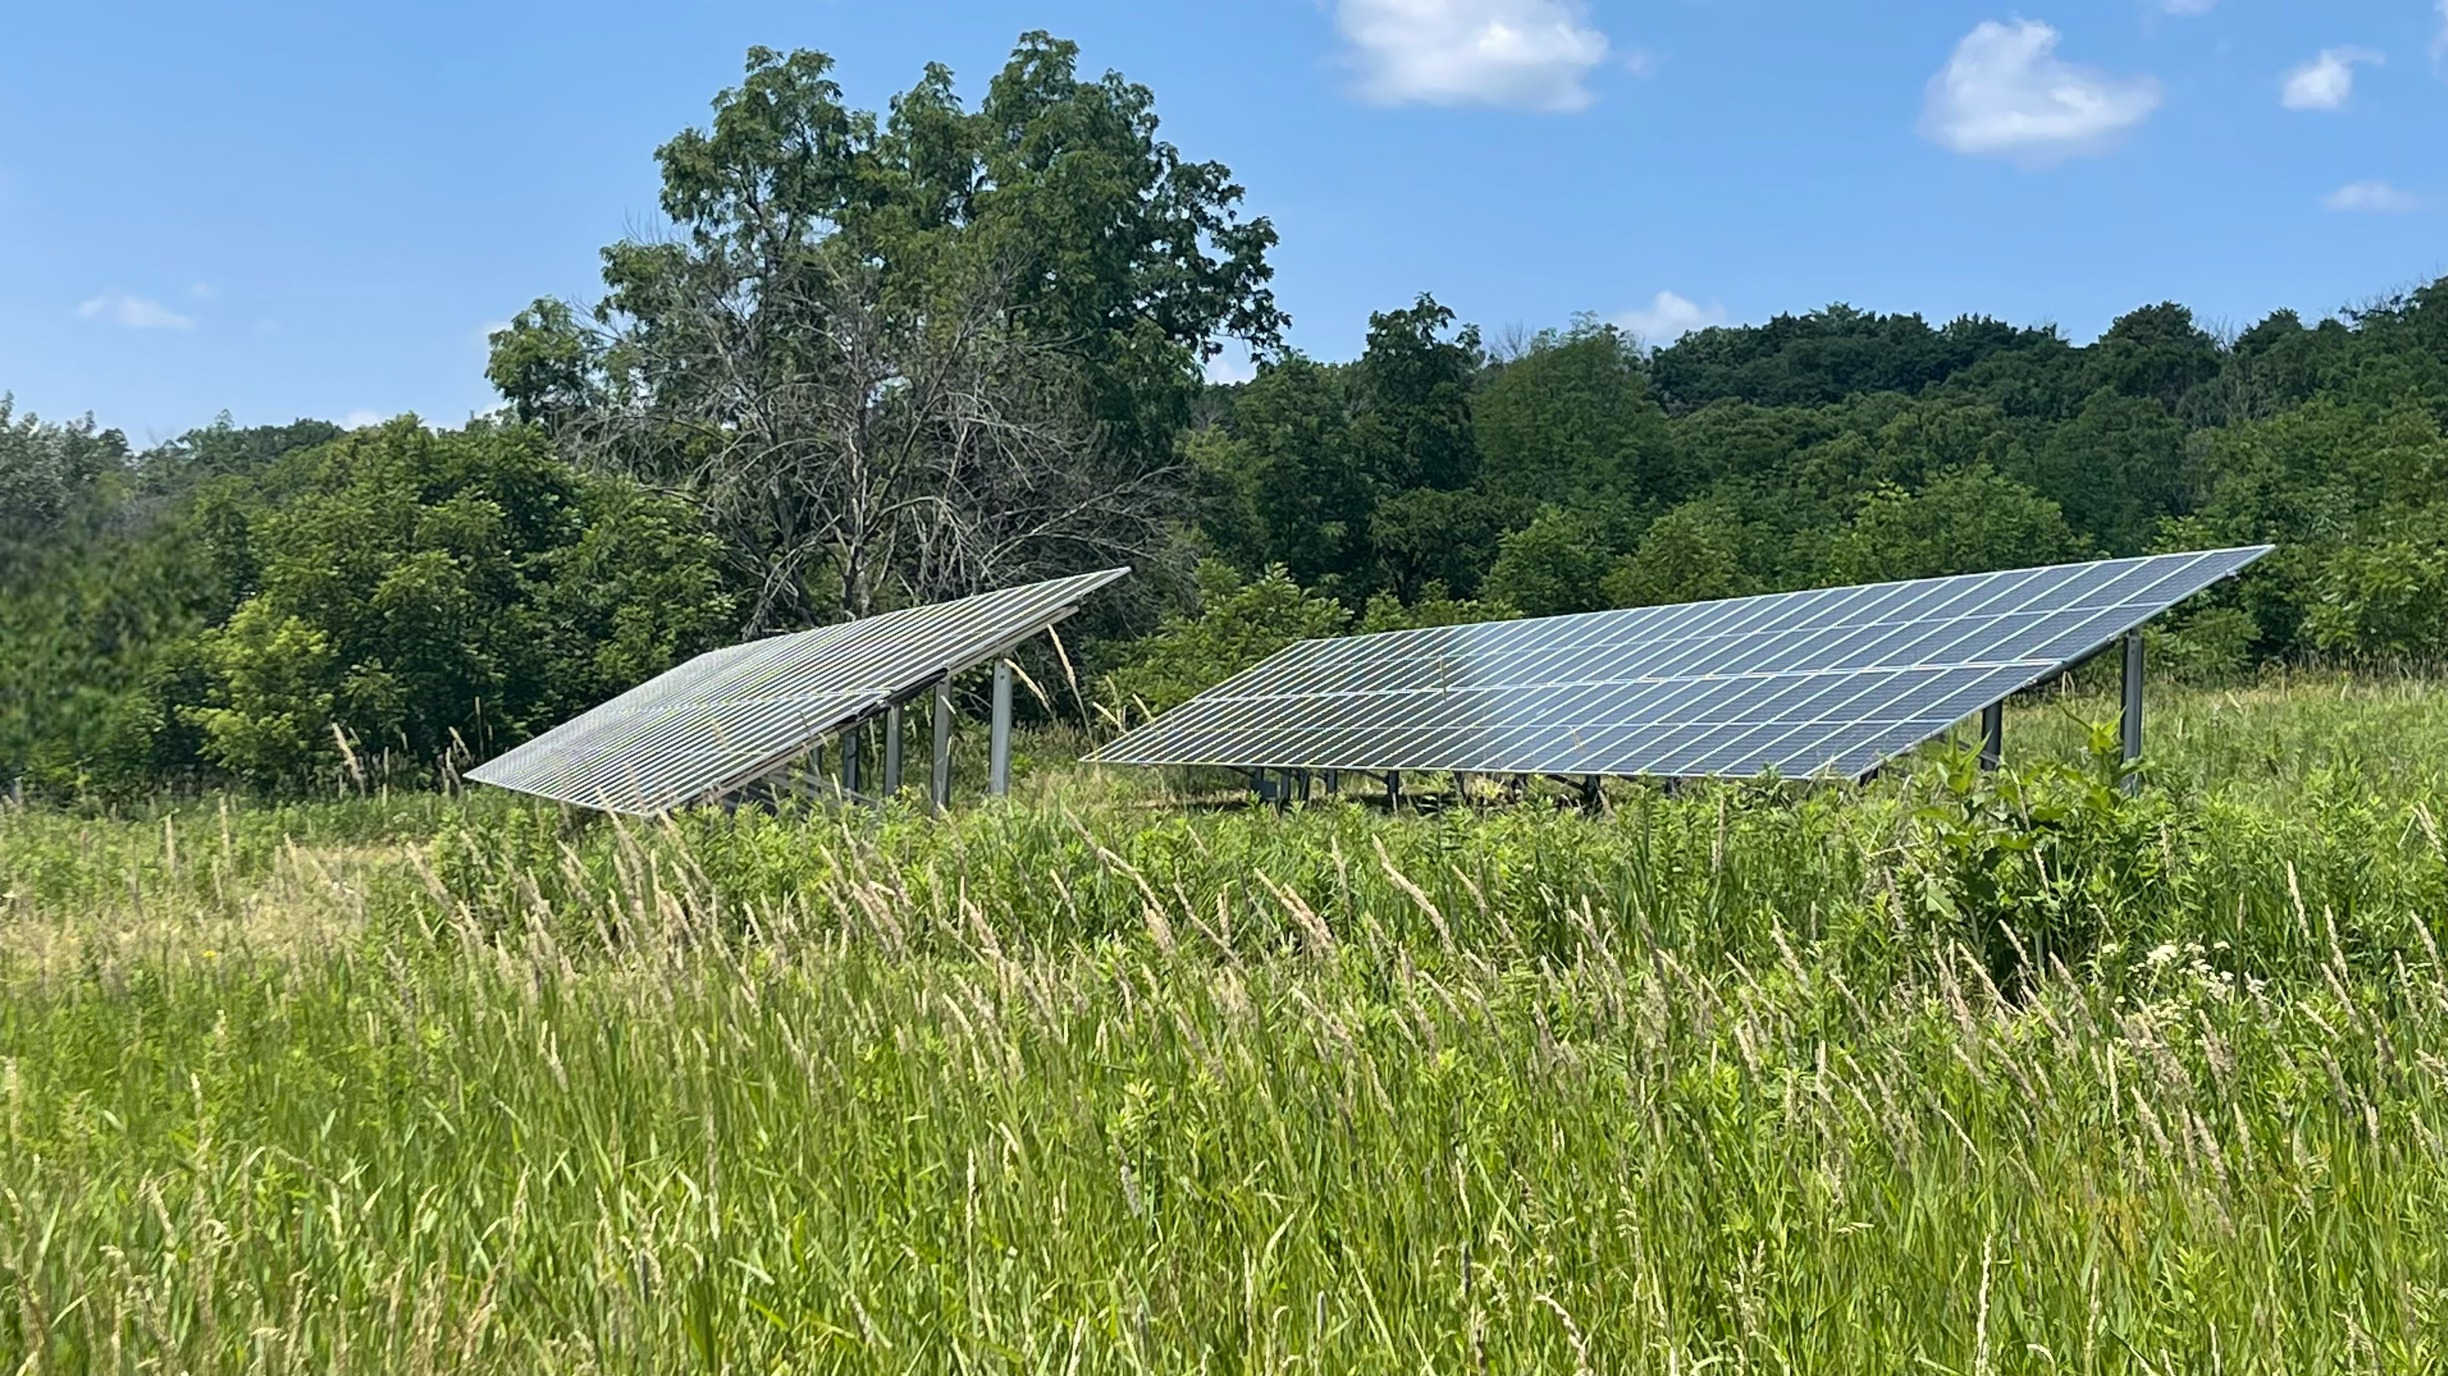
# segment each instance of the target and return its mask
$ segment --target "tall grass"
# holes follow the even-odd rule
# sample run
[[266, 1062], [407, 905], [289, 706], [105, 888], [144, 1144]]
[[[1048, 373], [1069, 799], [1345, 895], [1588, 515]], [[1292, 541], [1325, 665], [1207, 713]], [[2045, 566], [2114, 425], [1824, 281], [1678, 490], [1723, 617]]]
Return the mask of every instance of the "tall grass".
[[1170, 1370], [2433, 1371], [2448, 1351], [2447, 983], [2433, 933], [2448, 879], [2437, 823], [2448, 734], [2421, 685], [2324, 682], [2173, 699], [2156, 724], [2158, 788], [2130, 801], [2082, 757], [2081, 714], [2019, 713], [2012, 745], [2028, 767], [1994, 783], [1943, 759], [1865, 791], [1621, 791], [1597, 819], [1539, 806], [1392, 817], [1348, 803], [1285, 814], [1152, 807], [1136, 785], [1080, 773], [944, 823], [859, 813], [711, 814], [651, 827], [595, 826], [488, 798], [265, 813], [209, 807], [123, 820], [0, 818], [0, 1365], [36, 1370]]

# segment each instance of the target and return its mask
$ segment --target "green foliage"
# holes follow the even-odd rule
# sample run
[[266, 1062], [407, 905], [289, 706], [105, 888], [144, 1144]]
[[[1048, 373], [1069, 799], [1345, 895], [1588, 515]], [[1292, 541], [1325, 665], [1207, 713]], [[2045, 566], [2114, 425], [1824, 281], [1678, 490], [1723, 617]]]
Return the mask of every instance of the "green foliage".
[[1519, 618], [1524, 614], [1519, 607], [1497, 598], [1456, 599], [1446, 594], [1442, 588], [1432, 584], [1419, 599], [1406, 605], [1389, 593], [1380, 593], [1370, 599], [1353, 631], [1362, 634], [1473, 624]]
[[1262, 366], [1256, 379], [1235, 393], [1228, 433], [1208, 432], [1196, 454], [1227, 509], [1246, 511], [1246, 518], [1210, 516], [1205, 526], [1223, 556], [1246, 571], [1282, 565], [1296, 581], [1312, 586], [1367, 588], [1374, 560], [1369, 537], [1377, 492], [1349, 449], [1348, 387], [1343, 371], [1294, 355]]
[[31, 523], [0, 543], [0, 783], [44, 795], [141, 792], [194, 768], [200, 739], [177, 709], [201, 692], [194, 636], [227, 615], [237, 597], [194, 512], [196, 489], [219, 477], [256, 473], [280, 455], [338, 433], [337, 428], [313, 422], [240, 430], [223, 421], [141, 455], [129, 455], [116, 435], [86, 426], [47, 427], [28, 420], [0, 448], [20, 476], [39, 475], [18, 489], [50, 494], [18, 509]]
[[2012, 718], [2014, 774], [1984, 782], [1941, 761], [1872, 789], [1617, 791], [1607, 816], [1532, 806], [1389, 815], [1359, 805], [1157, 814], [1086, 787], [944, 820], [819, 809], [710, 809], [639, 829], [473, 795], [263, 808], [209, 803], [111, 820], [0, 810], [0, 1181], [29, 1208], [0, 1214], [0, 1357], [27, 1370], [502, 1372], [900, 1370], [1739, 1371], [2436, 1371], [2448, 1355], [2430, 1300], [2443, 1273], [2448, 981], [2431, 931], [2448, 889], [2438, 827], [2448, 761], [2435, 686], [2325, 681], [2170, 696], [2151, 772], [2170, 796], [2124, 799], [2103, 774], [2041, 762], [2087, 735], [2082, 713]]
[[2440, 529], [2440, 516], [2426, 514], [2430, 519], [2404, 521], [2327, 552], [2315, 577], [2315, 600], [2307, 610], [2303, 632], [2312, 646], [2339, 657], [2430, 659], [2448, 645], [2448, 533]]
[[[329, 754], [335, 700], [344, 685], [342, 668], [326, 635], [297, 616], [281, 614], [271, 602], [258, 598], [243, 603], [227, 624], [203, 634], [200, 659], [215, 683], [218, 705], [186, 707], [180, 710], [204, 732], [204, 754], [238, 779], [263, 787], [295, 782]], [[396, 702], [367, 703], [367, 685], [353, 674], [347, 686], [352, 708], [363, 712], [369, 705], [396, 708]]]
[[2058, 497], [2068, 524], [2102, 550], [2122, 557], [2146, 552], [2160, 521], [2184, 510], [2189, 501], [2185, 426], [2157, 403], [2104, 390], [2088, 399], [2079, 413], [2052, 430], [2028, 466], [2031, 484]]
[[2051, 330], [2021, 330], [1984, 317], [1963, 317], [1933, 331], [1919, 315], [1881, 315], [1840, 304], [1804, 316], [1780, 315], [1763, 326], [1701, 329], [1654, 353], [1651, 370], [1661, 390], [1678, 408], [1693, 409], [1730, 398], [1770, 407], [1826, 406], [1863, 393], [1892, 392], [1915, 394], [1996, 357], [2045, 347], [2056, 339]]
[[41, 547], [80, 522], [89, 523], [123, 489], [131, 475], [125, 439], [116, 431], [98, 430], [90, 417], [72, 424], [47, 424], [31, 413], [17, 415], [10, 395], [0, 392], [0, 577], [21, 578]]
[[1520, 354], [1490, 369], [1473, 398], [1473, 420], [1484, 471], [1483, 488], [1502, 502], [1530, 509], [1552, 503], [1588, 512], [1629, 513], [1653, 509], [1678, 497], [1682, 481], [1666, 414], [1654, 399], [1635, 343], [1611, 326], [1584, 319], [1565, 331], [1541, 333]]
[[2225, 363], [2218, 342], [2196, 324], [2190, 309], [2171, 301], [2137, 310], [2117, 319], [2088, 354], [2089, 370], [2098, 383], [2126, 396], [2157, 401], [2171, 412], [2180, 406], [2194, 389], [2216, 378]]
[[[1452, 384], [1475, 341], [1429, 305], [1376, 316], [1367, 358], [1343, 368], [1300, 360], [1235, 391], [1218, 427], [1193, 447], [1214, 498], [1204, 527], [1217, 551], [1247, 570], [1282, 562], [1301, 582], [1352, 603], [1380, 588], [1413, 594], [1431, 581], [1543, 613], [1597, 605], [1626, 606], [2224, 544], [2279, 544], [2216, 615], [2164, 637], [2173, 666], [2217, 677], [2268, 659], [2365, 656], [2432, 661], [2448, 655], [2448, 625], [2433, 615], [2448, 530], [2432, 512], [2448, 486], [2448, 370], [2434, 357], [2448, 324], [2448, 281], [2312, 327], [2283, 312], [2224, 345], [2173, 304], [2131, 312], [2089, 347], [1972, 318], [1941, 328], [1844, 309], [1704, 332], [1644, 356], [1613, 331], [1585, 321], [1480, 367], [1458, 402]], [[1418, 464], [1390, 464], [1353, 417], [1413, 416]], [[1455, 486], [1467, 464], [1449, 418], [1468, 412], [1477, 475]], [[1402, 378], [1406, 401], [1377, 396]]]
[[1505, 601], [1532, 616], [1558, 615], [1599, 609], [1608, 601], [1601, 585], [1609, 569], [1609, 553], [1602, 536], [1586, 520], [1558, 506], [1544, 506], [1530, 523], [1502, 537], [1499, 554], [1483, 587], [1488, 596]]
[[1125, 660], [1103, 677], [1100, 696], [1116, 722], [1133, 722], [1165, 710], [1251, 666], [1295, 641], [1339, 634], [1349, 623], [1351, 613], [1337, 601], [1308, 594], [1280, 565], [1245, 583], [1229, 565], [1210, 560], [1197, 571], [1198, 605], [1193, 613], [1168, 616], [1157, 631], [1130, 646]]
[[2053, 502], [1983, 464], [1941, 475], [1916, 493], [1889, 485], [1866, 495], [1851, 526], [1833, 541], [1826, 555], [1828, 582], [1859, 583], [1949, 575], [2074, 560], [2089, 554]]
[[[985, 576], [1027, 566], [1057, 573], [1149, 549], [1143, 536], [1174, 515], [1169, 466], [1201, 387], [1201, 366], [1230, 336], [1272, 353], [1285, 323], [1268, 287], [1272, 226], [1239, 213], [1242, 191], [1222, 164], [1189, 160], [1159, 136], [1153, 92], [1114, 73], [1083, 78], [1073, 42], [1027, 32], [972, 110], [938, 63], [880, 113], [847, 105], [825, 53], [751, 48], [741, 84], [716, 97], [709, 127], [684, 130], [657, 151], [671, 237], [614, 243], [603, 252], [606, 294], [590, 313], [540, 300], [496, 337], [489, 375], [519, 416], [550, 424], [572, 452], [701, 498], [755, 593], [752, 625], [807, 624], [971, 590]], [[1010, 480], [988, 483], [982, 457], [1012, 457], [1033, 441], [1061, 452]]]
[[2183, 609], [2160, 625], [2146, 628], [2151, 662], [2171, 668], [2189, 681], [2207, 683], [2233, 678], [2254, 667], [2259, 627], [2252, 615], [2241, 607], [2207, 599], [2204, 604]]
[[1229, 564], [1210, 559], [1197, 572], [1197, 610], [1167, 617], [1157, 631], [1126, 646], [1121, 662], [1100, 680], [1101, 709], [1116, 723], [1133, 722], [1162, 711], [1228, 679], [1294, 642], [1355, 632], [1370, 633], [1465, 624], [1518, 617], [1522, 610], [1502, 600], [1452, 598], [1440, 585], [1431, 584], [1409, 605], [1387, 592], [1373, 596], [1358, 619], [1341, 602], [1306, 591], [1279, 565], [1246, 582]]
[[2124, 786], [2134, 767], [2123, 759], [2118, 726], [2111, 720], [2090, 727], [2082, 766], [2051, 758], [2007, 772], [1984, 771], [1973, 751], [1959, 752], [1941, 767], [1941, 786], [1916, 814], [1924, 838], [1942, 862], [1926, 875], [1922, 899], [1942, 918], [1961, 927], [1969, 948], [1981, 952], [1991, 980], [2001, 989], [2020, 996], [2054, 964], [2074, 968], [2096, 957], [2105, 931], [2148, 929], [2154, 909], [2170, 902], [2171, 831], [2181, 820], [2160, 796], [2138, 801]]
[[1727, 503], [1704, 500], [1683, 504], [1650, 525], [1635, 548], [1604, 575], [1600, 589], [1607, 604], [1617, 607], [1636, 607], [1744, 596], [1760, 590], [1748, 569], [1746, 557], [1750, 536], [1741, 519]]
[[293, 782], [341, 760], [340, 737], [420, 766], [460, 749], [485, 752], [565, 717], [706, 645], [726, 626], [730, 602], [716, 578], [712, 543], [677, 509], [618, 484], [581, 477], [554, 459], [532, 429], [482, 427], [439, 435], [406, 418], [341, 439], [288, 462], [272, 481], [280, 499], [258, 504], [249, 492], [214, 492], [217, 541], [244, 549], [251, 590], [226, 625], [202, 641], [212, 694], [186, 713], [204, 732], [207, 759], [254, 784]]
[[411, 779], [449, 754], [485, 753], [628, 687], [728, 630], [731, 600], [716, 575], [714, 547], [688, 512], [622, 483], [583, 477], [556, 460], [533, 430], [485, 426], [439, 435], [408, 419], [348, 436], [317, 422], [248, 432], [216, 425], [126, 464], [97, 488], [81, 536], [50, 543], [0, 606], [0, 681], [23, 710], [0, 714], [0, 773], [48, 794], [125, 796], [212, 774], [263, 787], [294, 786], [391, 757]]

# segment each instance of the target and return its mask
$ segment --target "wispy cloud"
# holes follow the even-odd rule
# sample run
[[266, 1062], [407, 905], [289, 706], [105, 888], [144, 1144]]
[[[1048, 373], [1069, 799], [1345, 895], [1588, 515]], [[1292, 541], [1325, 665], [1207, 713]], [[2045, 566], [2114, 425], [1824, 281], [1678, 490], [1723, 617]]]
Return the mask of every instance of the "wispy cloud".
[[1921, 128], [1925, 136], [1962, 155], [2007, 157], [2032, 165], [2109, 151], [2125, 134], [2148, 119], [2162, 101], [2159, 82], [2145, 75], [2119, 76], [2064, 61], [2055, 54], [2061, 34], [2045, 23], [2018, 20], [2013, 23], [1983, 22], [1958, 44], [1948, 64], [1929, 83]]
[[2209, 14], [2215, 7], [2217, 0], [2153, 0], [2154, 7], [2161, 12], [2178, 17], [2199, 17]]
[[2359, 47], [2336, 47], [2322, 50], [2314, 59], [2291, 70], [2282, 81], [2281, 102], [2287, 109], [2330, 111], [2343, 107], [2352, 95], [2355, 79], [2355, 68], [2358, 64], [2381, 65], [2386, 61], [2383, 53]]
[[386, 414], [369, 409], [360, 408], [349, 412], [340, 419], [339, 424], [344, 428], [352, 430], [360, 429], [381, 425], [389, 418]]
[[2355, 213], [2405, 213], [2419, 208], [2420, 201], [2414, 196], [2384, 181], [2368, 180], [2355, 182], [2342, 186], [2323, 197], [2322, 204], [2331, 211]]
[[77, 309], [82, 318], [101, 321], [132, 329], [192, 329], [197, 322], [194, 318], [172, 310], [156, 300], [121, 292], [110, 292], [85, 300]]
[[1660, 347], [1674, 343], [1689, 332], [1728, 323], [1729, 317], [1723, 304], [1712, 303], [1704, 307], [1672, 291], [1659, 291], [1647, 307], [1622, 312], [1612, 318], [1612, 323], [1648, 346]]
[[1338, 0], [1337, 24], [1361, 73], [1359, 93], [1378, 104], [1488, 105], [1546, 111], [1567, 111], [1585, 108], [1593, 99], [1583, 79], [1609, 55], [1608, 37], [1589, 23], [1584, 0]]

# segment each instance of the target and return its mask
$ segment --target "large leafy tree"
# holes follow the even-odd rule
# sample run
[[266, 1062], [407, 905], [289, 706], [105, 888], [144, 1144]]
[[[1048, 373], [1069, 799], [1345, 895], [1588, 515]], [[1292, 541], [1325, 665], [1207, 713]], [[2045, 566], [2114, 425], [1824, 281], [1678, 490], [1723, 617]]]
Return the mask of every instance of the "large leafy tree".
[[589, 312], [540, 301], [497, 338], [490, 376], [521, 415], [548, 423], [574, 452], [700, 498], [757, 591], [749, 620], [759, 627], [835, 618], [1153, 550], [1174, 510], [1175, 439], [1201, 387], [1201, 364], [1230, 336], [1271, 352], [1285, 322], [1267, 288], [1271, 225], [1238, 214], [1242, 192], [1221, 164], [1188, 160], [1158, 136], [1152, 93], [1114, 74], [1082, 79], [1074, 44], [1031, 32], [971, 110], [938, 65], [880, 115], [846, 106], [823, 53], [751, 50], [743, 84], [718, 96], [710, 128], [687, 130], [659, 150], [669, 237], [615, 244], [604, 252], [607, 296]]
[[2088, 352], [2090, 371], [2097, 384], [2109, 387], [2126, 396], [2155, 399], [2173, 412], [2193, 389], [2218, 377], [2223, 365], [2222, 351], [2217, 339], [2200, 327], [2189, 308], [2167, 301], [2121, 316]]
[[1482, 358], [1475, 329], [1456, 326], [1452, 312], [1424, 295], [1407, 308], [1373, 314], [1365, 352], [1353, 365], [1322, 365], [1294, 355], [1261, 368], [1258, 378], [1236, 390], [1224, 438], [1202, 437], [1195, 449], [1205, 473], [1210, 536], [1219, 552], [1250, 573], [1280, 563], [1295, 580], [1358, 607], [1374, 594], [1391, 591], [1407, 603], [1445, 591], [1472, 591], [1493, 555], [1502, 516], [1476, 485], [1481, 465], [1472, 424], [1472, 396]]
[[1852, 524], [1828, 544], [1826, 580], [1833, 583], [1860, 583], [1961, 574], [2079, 559], [2093, 553], [2067, 523], [2057, 504], [1983, 463], [1940, 475], [1916, 492], [1886, 485], [1866, 495]]
[[1552, 505], [1541, 508], [1535, 518], [1500, 539], [1499, 552], [1482, 587], [1485, 594], [1536, 617], [1596, 610], [1605, 605], [1601, 582], [1608, 571], [1609, 551], [1601, 533], [1581, 514]]
[[1607, 604], [1620, 607], [1648, 606], [1749, 595], [1762, 590], [1751, 548], [1757, 543], [1756, 532], [1731, 501], [1702, 499], [1680, 505], [1651, 524], [1634, 548], [1605, 575], [1601, 588]]
[[194, 696], [171, 702], [161, 726], [192, 725], [207, 762], [260, 785], [287, 784], [341, 760], [342, 739], [369, 756], [387, 752], [417, 769], [463, 749], [480, 756], [628, 687], [721, 636], [731, 621], [711, 542], [685, 509], [619, 482], [589, 478], [558, 462], [530, 428], [484, 426], [438, 435], [405, 418], [284, 459], [257, 482], [225, 480], [205, 489], [196, 512], [221, 577], [242, 595], [228, 620], [198, 637], [186, 662], [196, 670]]
[[96, 514], [109, 506], [130, 473], [130, 457], [123, 437], [116, 431], [98, 429], [90, 417], [76, 423], [47, 423], [31, 413], [17, 414], [11, 397], [0, 392], [0, 576], [21, 572], [32, 564], [45, 545], [53, 543], [74, 524], [90, 525]]
[[2033, 486], [2061, 505], [2069, 521], [2102, 549], [2121, 556], [2144, 553], [2163, 519], [2178, 514], [2190, 504], [2185, 427], [2156, 403], [2103, 388], [2086, 402], [2080, 412], [2052, 430], [2029, 464]]
[[1663, 508], [1679, 496], [1668, 418], [1652, 394], [1635, 341], [1613, 327], [1584, 319], [1568, 330], [1535, 336], [1526, 350], [1491, 370], [1474, 395], [1472, 410], [1484, 489], [1508, 505], [1533, 510], [1545, 503], [1568, 503], [1602, 519]]
[[1919, 393], [1989, 359], [2047, 345], [2054, 337], [2048, 330], [2019, 329], [1985, 317], [1962, 317], [1934, 330], [1919, 315], [1881, 315], [1839, 303], [1802, 316], [1780, 315], [1757, 327], [1717, 327], [1694, 332], [1653, 354], [1652, 371], [1659, 388], [1679, 407], [1694, 408], [1729, 398], [1773, 406], [1824, 405], [1873, 392]]
[[1472, 420], [1473, 390], [1484, 360], [1476, 327], [1457, 324], [1453, 312], [1423, 293], [1409, 308], [1372, 314], [1365, 351], [1353, 370], [1351, 455], [1374, 489], [1369, 535], [1376, 566], [1369, 591], [1390, 590], [1408, 602], [1431, 594], [1439, 587], [1468, 593], [1492, 558], [1502, 521], [1475, 490], [1481, 462]]
[[1301, 585], [1339, 593], [1366, 589], [1372, 582], [1374, 558], [1369, 536], [1378, 490], [1352, 453], [1348, 372], [1294, 354], [1261, 367], [1258, 377], [1237, 391], [1225, 433], [1202, 436], [1197, 452], [1214, 477], [1220, 501], [1247, 511], [1247, 521], [1208, 520], [1220, 554], [1239, 567], [1254, 572], [1280, 564]]

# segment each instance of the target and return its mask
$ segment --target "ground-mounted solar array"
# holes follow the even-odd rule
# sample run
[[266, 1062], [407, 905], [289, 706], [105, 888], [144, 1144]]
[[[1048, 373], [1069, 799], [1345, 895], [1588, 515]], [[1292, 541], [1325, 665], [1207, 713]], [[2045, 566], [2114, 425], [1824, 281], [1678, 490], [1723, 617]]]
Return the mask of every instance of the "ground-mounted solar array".
[[1090, 756], [1101, 763], [1316, 770], [1439, 771], [1674, 778], [1759, 776], [1856, 778], [2015, 692], [2047, 679], [2268, 552], [2261, 546], [1816, 590], [1746, 598], [1302, 642], [1126, 734]]
[[1128, 574], [1119, 568], [1023, 586], [719, 649], [703, 654], [468, 772], [472, 780], [584, 806], [644, 816], [731, 793], [789, 764], [827, 736], [922, 691], [929, 685], [993, 658], [1070, 614], [1087, 596]]

